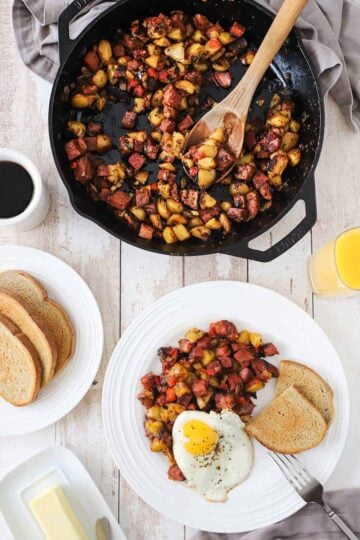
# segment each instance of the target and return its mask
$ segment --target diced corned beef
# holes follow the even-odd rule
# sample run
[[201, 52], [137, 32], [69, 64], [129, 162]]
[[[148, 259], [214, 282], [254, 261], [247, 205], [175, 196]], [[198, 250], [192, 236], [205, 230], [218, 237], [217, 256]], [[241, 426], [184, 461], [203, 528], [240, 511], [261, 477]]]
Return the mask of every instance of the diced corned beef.
[[175, 129], [176, 125], [174, 120], [168, 119], [164, 119], [161, 123], [159, 127], [160, 130], [164, 133], [173, 133], [173, 132]]
[[184, 75], [184, 79], [189, 81], [193, 83], [194, 84], [201, 86], [203, 83], [203, 77], [202, 73], [194, 70], [195, 71], [189, 71]]
[[122, 128], [127, 129], [134, 129], [136, 124], [137, 118], [137, 113], [130, 111], [126, 111], [122, 119], [121, 124]]
[[186, 339], [181, 339], [179, 342], [179, 348], [181, 352], [186, 353], [190, 353], [193, 348], [193, 343]]
[[248, 213], [247, 209], [238, 208], [234, 207], [231, 207], [227, 212], [227, 216], [231, 219], [237, 222], [240, 222], [248, 218]]
[[201, 360], [203, 356], [204, 349], [201, 347], [199, 346], [197, 346], [193, 348], [190, 354], [191, 361], [192, 360]]
[[242, 378], [243, 382], [247, 382], [253, 375], [253, 374], [250, 368], [246, 367], [244, 367], [239, 373], [240, 377]]
[[237, 410], [239, 415], [251, 415], [255, 406], [251, 399], [244, 396], [239, 396], [238, 400], [239, 404]]
[[164, 106], [163, 112], [166, 119], [175, 119], [177, 115], [177, 110], [173, 107], [168, 106]]
[[218, 358], [229, 356], [231, 353], [231, 351], [229, 345], [225, 344], [226, 345], [222, 345], [216, 348], [215, 353]]
[[178, 466], [179, 465], [173, 464], [175, 465], [171, 465], [168, 470], [168, 477], [170, 480], [177, 481], [183, 481], [186, 479], [185, 478], [180, 469]]
[[159, 151], [159, 145], [156, 144], [152, 139], [148, 138], [145, 143], [144, 146], [144, 151], [147, 157], [152, 160], [156, 159], [157, 155]]
[[235, 405], [235, 397], [231, 394], [225, 395], [227, 394], [216, 393], [214, 397], [216, 406], [219, 410], [222, 410], [227, 409], [232, 410]]
[[194, 123], [190, 115], [186, 115], [184, 119], [179, 123], [178, 127], [179, 131], [183, 133], [184, 132], [194, 125]]
[[186, 190], [186, 189], [182, 190], [181, 191], [181, 199], [184, 205], [188, 206], [189, 207], [194, 210], [198, 210], [199, 200], [199, 191], [191, 189]]
[[193, 393], [196, 397], [201, 397], [205, 395], [207, 393], [208, 389], [206, 381], [202, 379], [201, 379], [194, 381], [191, 387], [191, 389]]
[[255, 165], [250, 163], [247, 164], [242, 164], [235, 166], [234, 170], [234, 175], [237, 180], [250, 180], [255, 170]]
[[230, 392], [233, 392], [238, 393], [242, 390], [243, 384], [243, 383], [242, 379], [240, 375], [236, 373], [230, 373], [228, 376], [228, 383]]
[[188, 407], [192, 399], [192, 395], [190, 394], [185, 394], [178, 399], [179, 403], [180, 403], [186, 408]]
[[166, 400], [165, 395], [161, 395], [156, 399], [156, 403], [161, 406], [164, 406], [166, 402]]
[[242, 37], [243, 38], [238, 39], [230, 44], [228, 47], [228, 52], [229, 52], [236, 56], [240, 54], [244, 49], [246, 49], [248, 44], [246, 39]]
[[134, 151], [138, 153], [143, 153], [144, 149], [144, 143], [141, 141], [134, 139]]
[[280, 136], [275, 132], [271, 130], [267, 132], [262, 134], [258, 140], [259, 144], [261, 145], [262, 149], [271, 154], [271, 153], [275, 152], [280, 148], [282, 140]]
[[220, 146], [216, 159], [216, 165], [217, 169], [221, 171], [225, 171], [231, 167], [235, 161], [236, 158], [228, 151], [224, 148]]
[[238, 344], [242, 346], [234, 353], [234, 357], [236, 361], [240, 363], [240, 364], [244, 362], [250, 362], [256, 358], [256, 356], [255, 351], [248, 346], [244, 344]]
[[246, 132], [245, 137], [245, 144], [251, 152], [257, 143], [256, 131], [252, 129], [250, 129]]
[[125, 55], [125, 49], [123, 44], [119, 43], [113, 46], [113, 53], [116, 59], [117, 58], [118, 58]]
[[146, 187], [144, 188], [135, 190], [135, 203], [137, 207], [144, 207], [145, 205], [149, 204], [150, 200], [150, 191]]
[[119, 149], [122, 154], [130, 154], [134, 149], [134, 139], [131, 138], [125, 135], [121, 135], [119, 139]]
[[235, 208], [246, 208], [246, 199], [245, 195], [243, 195], [237, 194], [233, 196]]
[[182, 97], [181, 95], [175, 87], [174, 85], [170, 84], [165, 87], [164, 91], [163, 102], [164, 105], [175, 108], [175, 109], [179, 109], [181, 105]]
[[230, 33], [235, 37], [237, 38], [241, 38], [243, 34], [244, 34], [246, 29], [245, 26], [240, 23], [236, 21], [235, 21], [231, 27], [230, 29]]
[[207, 372], [209, 376], [213, 376], [221, 372], [222, 370], [222, 365], [218, 360], [214, 360], [207, 365]]
[[225, 72], [218, 72], [214, 73], [214, 77], [215, 83], [219, 86], [223, 88], [228, 88], [231, 86], [232, 80], [231, 72], [227, 71]]
[[97, 150], [97, 137], [95, 136], [91, 136], [93, 137], [85, 137], [84, 140], [86, 144], [87, 150], [91, 152], [96, 152]]
[[204, 222], [205, 223], [214, 217], [218, 216], [219, 214], [219, 209], [216, 207], [212, 207], [214, 208], [201, 209], [199, 213], [201, 218]]
[[129, 204], [131, 200], [131, 196], [127, 193], [120, 190], [117, 190], [110, 195], [108, 199], [109, 204], [113, 207], [119, 210], [125, 210]]
[[102, 130], [102, 124], [99, 122], [90, 121], [87, 125], [87, 132], [89, 136], [91, 136], [98, 135]]
[[217, 22], [216, 24], [213, 24], [207, 29], [206, 34], [209, 39], [211, 39], [214, 33], [216, 32], [219, 34], [223, 32], [224, 32], [224, 30], [222, 26]]
[[253, 176], [252, 179], [252, 181], [256, 189], [258, 189], [264, 184], [268, 181], [268, 176], [261, 171], [257, 171]]
[[266, 200], [272, 200], [272, 189], [269, 184], [270, 183], [264, 183], [259, 190], [260, 193], [262, 197]]
[[267, 371], [269, 371], [272, 375], [275, 378], [279, 377], [279, 372], [278, 368], [269, 362], [265, 361]]
[[139, 221], [134, 215], [134, 214], [128, 211], [122, 211], [122, 213], [121, 218], [125, 220], [128, 226], [132, 229], [137, 231], [138, 230], [140, 226], [140, 222]]
[[264, 356], [266, 357], [275, 355], [279, 354], [279, 352], [275, 345], [274, 345], [271, 343], [266, 343], [268, 344], [264, 344], [262, 351]]
[[132, 71], [136, 72], [139, 68], [141, 64], [137, 59], [130, 59], [127, 64], [127, 68]]
[[140, 381], [146, 390], [151, 390], [156, 387], [159, 383], [159, 376], [157, 375], [152, 372], [150, 372], [141, 378]]
[[179, 198], [178, 187], [176, 183], [174, 183], [171, 187], [170, 194], [172, 199], [176, 200], [174, 201], [179, 201]]
[[71, 161], [83, 155], [84, 155], [87, 150], [87, 146], [85, 141], [80, 138], [76, 138], [71, 140], [65, 144], [65, 151], [67, 155], [69, 161]]
[[212, 337], [210, 336], [205, 335], [196, 342], [197, 346], [198, 347], [202, 347], [200, 348], [206, 349], [210, 346], [212, 339]]
[[258, 192], [254, 191], [250, 192], [246, 195], [247, 201], [248, 219], [251, 219], [255, 217], [258, 213], [260, 209], [260, 204]]
[[231, 340], [232, 339], [236, 339], [238, 335], [237, 330], [234, 324], [226, 320], [221, 320], [210, 324], [209, 329], [209, 334], [214, 335], [226, 337]]
[[109, 170], [108, 165], [104, 164], [100, 164], [97, 169], [97, 175], [103, 177], [105, 177], [109, 175]]
[[94, 167], [92, 162], [89, 156], [86, 155], [79, 158], [76, 162], [77, 166], [74, 171], [75, 178], [77, 182], [84, 183], [90, 181], [93, 177], [95, 173]]
[[158, 172], [158, 174], [157, 179], [162, 182], [167, 181], [167, 182], [172, 183], [174, 182], [176, 178], [176, 174], [170, 171], [164, 169], [160, 169]]
[[89, 85], [89, 84], [81, 87], [81, 90], [84, 95], [92, 95], [97, 94], [98, 89], [96, 85]]
[[141, 223], [140, 229], [138, 234], [139, 236], [140, 237], [147, 240], [151, 240], [153, 236], [154, 232], [154, 231], [153, 227], [147, 224], [143, 223]]
[[193, 18], [193, 22], [195, 27], [200, 30], [202, 31], [206, 31], [212, 24], [207, 17], [201, 14], [196, 14]]
[[89, 51], [85, 56], [83, 60], [84, 65], [91, 71], [94, 73], [98, 71], [100, 68], [100, 60], [98, 56], [95, 52], [91, 51]]
[[154, 203], [151, 203], [144, 206], [145, 211], [149, 214], [155, 214], [156, 212], [156, 207]]
[[135, 153], [131, 154], [128, 160], [129, 164], [137, 171], [141, 169], [145, 162], [145, 158], [143, 155], [136, 152], [133, 152]]
[[223, 368], [226, 369], [232, 368], [232, 361], [231, 357], [226, 356], [222, 356], [221, 358], [220, 356], [220, 361]]

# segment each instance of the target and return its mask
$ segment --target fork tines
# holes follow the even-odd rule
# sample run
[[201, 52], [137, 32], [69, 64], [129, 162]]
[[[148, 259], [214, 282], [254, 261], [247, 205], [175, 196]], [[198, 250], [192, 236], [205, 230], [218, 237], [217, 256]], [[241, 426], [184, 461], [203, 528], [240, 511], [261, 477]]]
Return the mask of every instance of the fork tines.
[[302, 464], [294, 455], [290, 454], [280, 454], [275, 452], [269, 451], [268, 453], [281, 470], [289, 482], [295, 489], [297, 491], [302, 491], [313, 479], [306, 469]]

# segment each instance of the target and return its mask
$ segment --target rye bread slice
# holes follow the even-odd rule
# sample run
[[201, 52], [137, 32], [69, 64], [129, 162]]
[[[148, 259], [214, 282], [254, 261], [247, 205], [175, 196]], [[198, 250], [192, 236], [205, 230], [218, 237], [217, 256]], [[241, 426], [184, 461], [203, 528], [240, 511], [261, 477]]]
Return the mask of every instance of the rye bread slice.
[[327, 423], [321, 414], [314, 405], [292, 386], [290, 386], [282, 393], [269, 405], [248, 423], [245, 429], [248, 434], [252, 436], [269, 449], [279, 453], [290, 454], [298, 453], [314, 447], [320, 444], [324, 437], [327, 431]]
[[29, 404], [35, 400], [39, 392], [42, 376], [42, 365], [36, 350], [29, 340], [14, 323], [4, 316], [0, 314], [0, 396], [10, 403], [16, 406], [24, 406]]
[[72, 324], [63, 308], [56, 302], [48, 297], [47, 291], [39, 281], [32, 276], [20, 270], [9, 270], [4, 272], [0, 273], [0, 286], [16, 294], [22, 299], [28, 303], [32, 310], [48, 328], [55, 342], [57, 349], [57, 362], [55, 370], [55, 375], [59, 374], [65, 367], [69, 361], [73, 353], [74, 347], [75, 336]]
[[17, 295], [4, 288], [0, 288], [0, 313], [10, 319], [33, 344], [38, 354], [42, 364], [42, 382], [41, 386], [45, 386], [49, 383], [53, 376], [56, 365], [57, 352], [55, 343], [48, 329], [39, 318], [32, 311], [29, 305]]
[[330, 424], [334, 416], [333, 393], [328, 384], [324, 381], [320, 375], [310, 368], [302, 364], [288, 360], [281, 360], [279, 370], [279, 376], [276, 387], [276, 396], [278, 396], [290, 386], [294, 386], [299, 391], [319, 410], [328, 424]]

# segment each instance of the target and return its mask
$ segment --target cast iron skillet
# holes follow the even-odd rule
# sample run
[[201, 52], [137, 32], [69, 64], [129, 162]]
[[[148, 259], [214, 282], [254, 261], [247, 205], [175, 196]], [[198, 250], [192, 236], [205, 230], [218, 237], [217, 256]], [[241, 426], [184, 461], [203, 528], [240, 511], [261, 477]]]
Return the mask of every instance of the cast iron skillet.
[[[312, 71], [297, 31], [293, 31], [260, 85], [254, 101], [253, 116], [261, 116], [261, 109], [254, 103], [261, 97], [268, 103], [272, 92], [280, 89], [294, 98], [297, 105], [296, 113], [305, 121], [301, 132], [302, 158], [300, 165], [287, 171], [288, 185], [275, 196], [272, 208], [247, 223], [233, 224], [233, 232], [224, 238], [213, 235], [206, 243], [193, 239], [186, 242], [168, 245], [158, 239], [148, 242], [140, 238], [123, 223], [115, 218], [111, 209], [104, 203], [96, 203], [87, 195], [85, 187], [75, 181], [64, 151], [64, 143], [67, 139], [66, 126], [71, 110], [66, 89], [80, 72], [84, 52], [102, 38], [113, 38], [119, 28], [126, 28], [132, 20], [180, 9], [191, 15], [199, 12], [205, 14], [214, 22], [218, 20], [227, 27], [232, 20], [240, 20], [246, 25], [251, 44], [258, 47], [274, 16], [251, 0], [154, 0], [120, 0], [97, 17], [75, 40], [70, 39], [69, 24], [81, 10], [92, 4], [95, 0], [75, 0], [59, 17], [59, 44], [61, 65], [54, 84], [50, 102], [49, 125], [52, 150], [58, 170], [68, 191], [72, 205], [79, 214], [91, 220], [116, 237], [142, 249], [169, 255], [200, 255], [218, 252], [265, 262], [274, 259], [289, 249], [311, 229], [316, 220], [316, 206], [314, 173], [319, 157], [323, 139], [324, 117], [323, 106], [317, 81]], [[302, 221], [280, 241], [265, 251], [251, 249], [247, 244], [273, 226], [301, 199], [305, 202], [306, 214]], [[120, 132], [119, 121], [122, 115], [121, 105], [117, 104], [99, 115], [104, 123], [106, 132], [110, 134], [116, 146]], [[236, 82], [240, 79], [244, 69], [237, 64], [231, 71]], [[213, 95], [218, 102], [224, 90], [218, 88]], [[109, 159], [117, 159], [121, 156], [115, 149]]]

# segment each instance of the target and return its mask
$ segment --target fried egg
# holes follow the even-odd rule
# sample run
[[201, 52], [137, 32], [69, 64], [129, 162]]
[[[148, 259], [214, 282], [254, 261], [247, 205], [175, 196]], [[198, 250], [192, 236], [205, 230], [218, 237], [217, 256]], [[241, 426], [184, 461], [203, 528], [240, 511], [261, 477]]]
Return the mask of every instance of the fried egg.
[[220, 502], [226, 501], [228, 492], [246, 479], [251, 469], [253, 461], [253, 448], [251, 440], [244, 430], [244, 425], [238, 415], [230, 411], [225, 410], [218, 414], [213, 411], [209, 413], [198, 411], [184, 411], [177, 417], [172, 430], [174, 456], [178, 465], [186, 479], [188, 486], [193, 488], [209, 501]]

